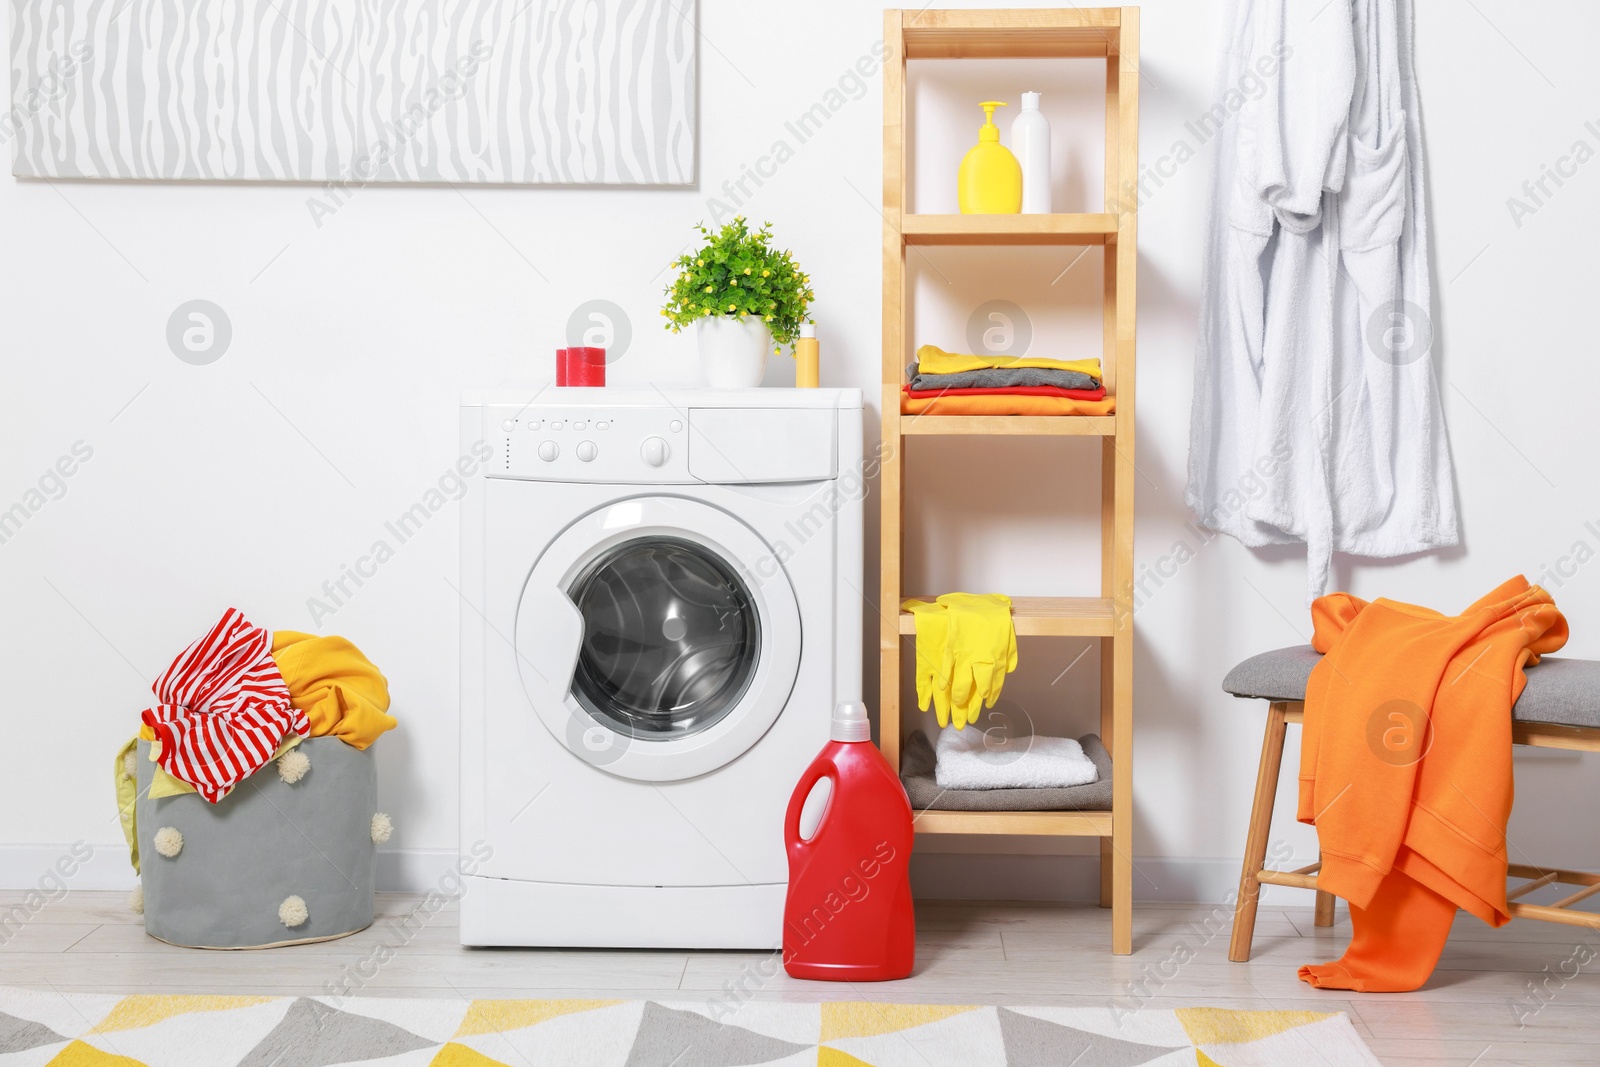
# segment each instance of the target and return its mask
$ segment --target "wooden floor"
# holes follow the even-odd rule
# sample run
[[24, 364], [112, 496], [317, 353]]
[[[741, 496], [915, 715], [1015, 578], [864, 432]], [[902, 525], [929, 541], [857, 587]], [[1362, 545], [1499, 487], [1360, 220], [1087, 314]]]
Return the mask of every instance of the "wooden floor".
[[[802, 982], [783, 976], [772, 954], [664, 951], [466, 950], [458, 945], [453, 905], [430, 916], [417, 911], [421, 896], [380, 894], [380, 919], [362, 934], [332, 942], [261, 952], [212, 952], [174, 948], [148, 937], [120, 893], [75, 892], [45, 907], [0, 946], [0, 984], [82, 992], [327, 994], [346, 983], [358, 995], [454, 997], [644, 997], [680, 1001], [736, 997], [811, 1000], [876, 999], [906, 1002], [1175, 1007], [1200, 1004], [1235, 1008], [1344, 1010], [1384, 1064], [1595, 1064], [1600, 1054], [1600, 936], [1525, 920], [1496, 931], [1463, 916], [1435, 976], [1417, 993], [1360, 996], [1312, 990], [1294, 977], [1297, 965], [1338, 957], [1350, 929], [1343, 908], [1332, 931], [1314, 928], [1310, 908], [1261, 908], [1254, 961], [1235, 965], [1225, 959], [1230, 914], [1224, 907], [1139, 905], [1135, 912], [1135, 955], [1121, 958], [1109, 954], [1110, 914], [1097, 908], [995, 903], [927, 903], [918, 908], [918, 961], [915, 976], [899, 982], [854, 987]], [[0, 901], [17, 902], [21, 894], [0, 894]]]

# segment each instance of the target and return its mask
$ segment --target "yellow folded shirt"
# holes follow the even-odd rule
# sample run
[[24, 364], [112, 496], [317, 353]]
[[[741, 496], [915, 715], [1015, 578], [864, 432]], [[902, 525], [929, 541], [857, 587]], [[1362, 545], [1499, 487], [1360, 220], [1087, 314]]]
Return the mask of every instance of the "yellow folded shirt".
[[1097, 357], [1069, 361], [1044, 358], [949, 353], [933, 345], [923, 345], [917, 351], [918, 371], [922, 374], [940, 374], [961, 373], [989, 368], [1012, 369], [1043, 369], [1080, 372], [1102, 381], [1101, 361]]

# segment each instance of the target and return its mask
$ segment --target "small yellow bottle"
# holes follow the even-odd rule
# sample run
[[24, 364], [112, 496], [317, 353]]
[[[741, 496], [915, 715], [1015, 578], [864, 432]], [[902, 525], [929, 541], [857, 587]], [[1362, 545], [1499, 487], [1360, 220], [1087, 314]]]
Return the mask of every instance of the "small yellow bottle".
[[1013, 153], [1000, 143], [1000, 132], [993, 122], [994, 109], [1005, 104], [998, 101], [987, 101], [979, 105], [985, 110], [986, 122], [980, 129], [978, 143], [966, 153], [958, 171], [958, 200], [960, 212], [964, 214], [1008, 214], [1020, 212], [1022, 203], [1022, 170]]
[[816, 335], [814, 323], [807, 322], [800, 325], [799, 334], [794, 344], [794, 357], [796, 361], [796, 388], [819, 388], [819, 344]]

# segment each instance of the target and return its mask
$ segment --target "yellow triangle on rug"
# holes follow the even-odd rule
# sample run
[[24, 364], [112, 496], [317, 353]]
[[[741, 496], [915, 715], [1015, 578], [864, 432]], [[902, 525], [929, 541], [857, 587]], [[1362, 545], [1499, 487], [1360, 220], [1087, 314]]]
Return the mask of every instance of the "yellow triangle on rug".
[[1328, 1018], [1328, 1014], [1308, 1011], [1250, 1011], [1199, 1007], [1175, 1009], [1175, 1013], [1193, 1044], [1241, 1044], [1256, 1041]]
[[443, 1046], [430, 1062], [430, 1067], [509, 1067], [503, 1061], [492, 1059], [464, 1045], [452, 1042]]
[[622, 1003], [616, 1000], [474, 1000], [454, 1036], [461, 1037], [502, 1032], [530, 1027], [562, 1015], [593, 1010]]
[[82, 1041], [74, 1040], [47, 1063], [45, 1067], [147, 1067], [140, 1061], [106, 1052]]
[[268, 1002], [274, 998], [262, 996], [182, 995], [131, 995], [118, 1002], [107, 1016], [94, 1026], [92, 1033], [106, 1033], [150, 1026], [175, 1016], [199, 1012], [226, 1011]]
[[825, 1043], [844, 1038], [870, 1037], [909, 1029], [975, 1010], [973, 1006], [898, 1004], [884, 1004], [869, 1002], [835, 1002], [822, 1004], [820, 1041]]
[[822, 1047], [817, 1050], [817, 1067], [874, 1067], [870, 1063], [842, 1051], [827, 1047]]

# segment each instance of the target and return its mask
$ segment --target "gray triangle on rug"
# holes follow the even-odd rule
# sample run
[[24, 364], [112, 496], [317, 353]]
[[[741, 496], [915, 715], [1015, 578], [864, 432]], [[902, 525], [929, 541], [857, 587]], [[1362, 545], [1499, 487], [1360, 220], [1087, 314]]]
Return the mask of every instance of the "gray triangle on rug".
[[646, 1002], [626, 1067], [732, 1067], [770, 1062], [784, 1058], [812, 1046], [792, 1043], [729, 1024], [714, 1021], [694, 1012], [669, 1008], [654, 1002]]
[[0, 1012], [0, 1054], [18, 1053], [45, 1045], [66, 1042], [68, 1038], [57, 1033], [41, 1023]]
[[385, 1021], [339, 1010], [303, 996], [296, 999], [276, 1026], [246, 1056], [237, 1067], [318, 1067], [383, 1058], [438, 1045], [437, 1041], [426, 1039]]
[[1007, 1067], [1059, 1067], [1063, 1064], [1071, 1064], [1075, 1067], [1137, 1067], [1186, 1046], [1167, 1047], [1121, 1040], [1024, 1015], [1002, 1007], [997, 1010], [1006, 1058]]

